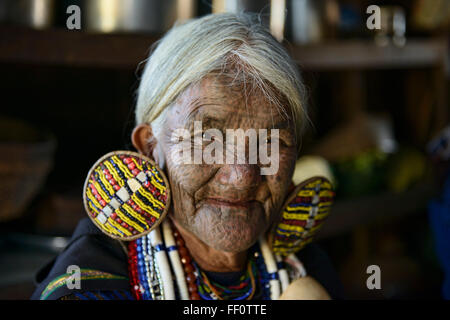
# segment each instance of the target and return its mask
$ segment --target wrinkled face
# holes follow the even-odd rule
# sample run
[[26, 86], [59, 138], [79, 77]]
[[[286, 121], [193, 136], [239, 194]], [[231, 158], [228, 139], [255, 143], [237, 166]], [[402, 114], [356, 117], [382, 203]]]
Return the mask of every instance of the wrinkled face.
[[[238, 253], [247, 249], [267, 230], [274, 219], [279, 215], [291, 180], [297, 153], [294, 127], [288, 120], [257, 91], [246, 95], [242, 87], [227, 85], [215, 78], [207, 78], [199, 84], [191, 87], [183, 93], [168, 111], [165, 125], [159, 139], [165, 162], [166, 170], [170, 183], [173, 202], [173, 216], [179, 224], [215, 250]], [[172, 138], [177, 129], [187, 129], [194, 139], [194, 121], [201, 121], [203, 130], [214, 128], [222, 132], [225, 141], [227, 129], [256, 129], [267, 129], [270, 135], [271, 129], [279, 129], [279, 144], [278, 171], [272, 175], [261, 175], [261, 163], [251, 164], [249, 160], [242, 164], [233, 163], [193, 164], [179, 163], [180, 149], [177, 140]], [[210, 141], [201, 140], [200, 145], [192, 143], [193, 149], [197, 148], [204, 149]], [[245, 140], [248, 148], [249, 139]]]

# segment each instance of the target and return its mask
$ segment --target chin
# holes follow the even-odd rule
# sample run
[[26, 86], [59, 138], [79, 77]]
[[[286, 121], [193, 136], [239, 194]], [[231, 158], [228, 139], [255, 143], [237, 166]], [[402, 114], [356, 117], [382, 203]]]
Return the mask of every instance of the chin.
[[211, 247], [219, 251], [227, 252], [232, 253], [237, 253], [245, 251], [249, 249], [259, 238], [259, 233], [257, 233], [246, 231], [248, 232], [229, 232], [219, 238], [213, 238], [205, 239], [205, 243], [206, 243]]
[[263, 208], [260, 206], [244, 209], [238, 208], [203, 206], [197, 214], [197, 227], [195, 231], [196, 235], [205, 243], [209, 246], [217, 250], [226, 252], [235, 253], [241, 252], [247, 250], [256, 242], [266, 229], [266, 221]]

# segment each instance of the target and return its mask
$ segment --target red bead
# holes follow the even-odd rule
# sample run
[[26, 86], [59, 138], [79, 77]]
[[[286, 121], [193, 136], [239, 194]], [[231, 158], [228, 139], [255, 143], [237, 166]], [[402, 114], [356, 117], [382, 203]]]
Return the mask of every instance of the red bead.
[[137, 176], [140, 172], [141, 171], [137, 169], [133, 169], [132, 171], [133, 175]]
[[106, 206], [106, 202], [103, 200], [101, 200], [99, 201], [102, 206], [105, 207]]
[[132, 162], [128, 164], [128, 168], [131, 170], [135, 169], [136, 166], [134, 162]]
[[110, 184], [114, 186], [115, 184], [116, 186], [116, 181], [114, 179], [110, 179], [109, 182]]
[[123, 161], [124, 163], [128, 165], [128, 164], [132, 162], [132, 159], [130, 158], [125, 158]]
[[179, 246], [179, 249], [178, 250], [182, 258], [183, 257], [188, 256], [189, 254], [189, 253], [185, 247], [183, 246]]
[[111, 217], [114, 221], [117, 217], [117, 214], [115, 212], [111, 214]]
[[179, 236], [176, 240], [176, 245], [180, 248], [184, 246], [185, 244], [184, 240], [180, 237]]
[[186, 281], [189, 283], [194, 283], [196, 279], [195, 275], [192, 273], [188, 273], [186, 276]]
[[116, 192], [117, 191], [121, 188], [120, 186], [116, 184], [115, 186], [114, 184], [114, 188]]
[[112, 177], [110, 174], [106, 174], [105, 177], [108, 181], [109, 180], [113, 178]]
[[191, 300], [201, 300], [201, 299], [198, 293], [194, 292], [195, 293], [191, 293]]
[[119, 218], [117, 218], [116, 222], [120, 224], [122, 223], [122, 220]]
[[184, 264], [187, 264], [191, 262], [191, 260], [190, 256], [185, 256], [181, 258], [181, 262]]
[[191, 273], [195, 272], [194, 271], [194, 269], [191, 264], [187, 264], [185, 265], [184, 266], [184, 270], [186, 274]]
[[188, 288], [189, 292], [193, 293], [196, 292], [197, 292], [197, 286], [195, 284], [191, 283], [192, 284], [189, 284]]

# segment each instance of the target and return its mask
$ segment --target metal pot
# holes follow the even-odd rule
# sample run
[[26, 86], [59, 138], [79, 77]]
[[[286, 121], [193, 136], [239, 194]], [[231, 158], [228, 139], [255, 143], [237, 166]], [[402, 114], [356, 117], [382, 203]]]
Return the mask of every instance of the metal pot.
[[332, 28], [334, 28], [338, 22], [339, 18], [339, 7], [336, 0], [291, 0], [291, 16], [292, 34], [294, 42], [301, 44], [316, 43], [321, 41], [332, 33]]
[[262, 15], [263, 20], [267, 20], [265, 16], [269, 17], [270, 7], [270, 2], [272, 1], [266, 0], [212, 0], [212, 12], [215, 13], [229, 12], [233, 13], [248, 12], [258, 13]]
[[55, 0], [9, 0], [3, 1], [8, 11], [6, 19], [12, 23], [27, 26], [38, 29], [43, 29], [52, 26], [55, 18]]
[[89, 31], [109, 33], [107, 32], [163, 32], [168, 28], [173, 21], [173, 10], [175, 7], [175, 0], [167, 0], [163, 1], [159, 0], [84, 0], [82, 3], [82, 29]]
[[285, 15], [285, 0], [214, 0], [212, 2], [212, 12], [215, 13], [229, 12], [233, 13], [250, 12], [258, 14], [261, 22], [268, 27], [269, 27], [273, 35], [280, 41], [282, 40], [284, 35]]

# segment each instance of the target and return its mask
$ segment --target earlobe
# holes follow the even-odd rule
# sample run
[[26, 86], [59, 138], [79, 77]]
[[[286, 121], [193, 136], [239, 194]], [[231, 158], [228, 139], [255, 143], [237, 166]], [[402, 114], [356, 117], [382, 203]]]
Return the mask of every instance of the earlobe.
[[147, 155], [145, 156], [151, 157], [154, 149], [156, 145], [153, 134], [152, 130], [151, 125], [147, 124], [141, 124], [136, 126], [133, 131], [131, 137], [132, 143], [135, 148], [142, 154]]

